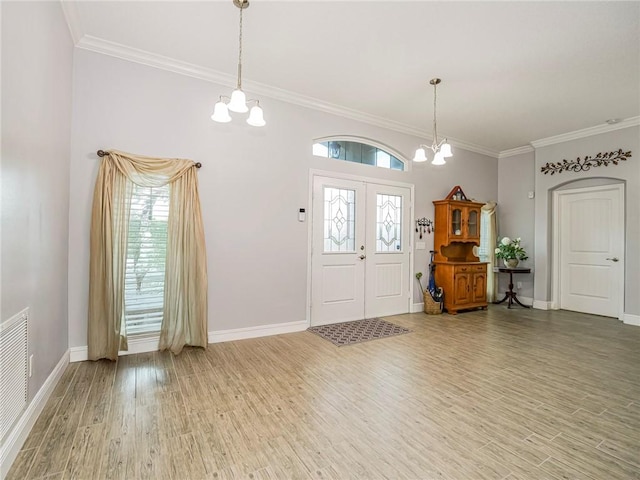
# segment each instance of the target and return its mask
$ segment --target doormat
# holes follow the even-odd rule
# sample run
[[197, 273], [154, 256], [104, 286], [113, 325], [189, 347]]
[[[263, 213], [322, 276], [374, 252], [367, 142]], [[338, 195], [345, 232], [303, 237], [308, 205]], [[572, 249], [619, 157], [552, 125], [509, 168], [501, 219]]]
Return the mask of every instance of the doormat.
[[394, 324], [378, 318], [368, 319], [339, 323], [307, 328], [309, 332], [314, 333], [340, 347], [382, 338], [404, 334], [410, 332], [411, 330]]

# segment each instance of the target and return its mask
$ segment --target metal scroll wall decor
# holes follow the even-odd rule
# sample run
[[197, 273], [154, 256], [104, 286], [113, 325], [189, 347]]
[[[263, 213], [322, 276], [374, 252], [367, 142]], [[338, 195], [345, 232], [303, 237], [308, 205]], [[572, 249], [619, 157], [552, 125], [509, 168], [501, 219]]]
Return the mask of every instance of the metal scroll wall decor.
[[564, 158], [562, 162], [552, 163], [547, 163], [541, 168], [541, 172], [545, 174], [551, 173], [551, 175], [565, 171], [570, 171], [574, 172], [587, 171], [594, 167], [607, 166], [610, 164], [617, 165], [621, 161], [625, 161], [632, 156], [630, 151], [625, 152], [621, 149], [606, 153], [598, 153], [595, 157], [585, 156], [584, 159], [577, 158], [573, 161], [569, 161]]

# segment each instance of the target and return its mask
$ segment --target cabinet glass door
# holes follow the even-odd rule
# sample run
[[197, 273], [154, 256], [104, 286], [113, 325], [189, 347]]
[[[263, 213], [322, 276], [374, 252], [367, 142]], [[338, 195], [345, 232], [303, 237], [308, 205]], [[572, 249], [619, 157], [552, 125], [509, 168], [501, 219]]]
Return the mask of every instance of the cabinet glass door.
[[470, 210], [468, 217], [468, 232], [467, 237], [479, 237], [478, 212], [475, 210]]
[[459, 237], [462, 233], [461, 228], [462, 230], [462, 213], [461, 209], [456, 208], [452, 210], [451, 223], [451, 234]]

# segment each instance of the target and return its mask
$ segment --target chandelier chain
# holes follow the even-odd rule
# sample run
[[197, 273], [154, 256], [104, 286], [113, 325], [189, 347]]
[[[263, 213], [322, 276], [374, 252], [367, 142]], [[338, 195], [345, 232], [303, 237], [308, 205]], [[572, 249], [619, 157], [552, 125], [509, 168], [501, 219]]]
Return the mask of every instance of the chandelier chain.
[[437, 137], [437, 131], [436, 112], [436, 108], [437, 102], [436, 104], [437, 92], [437, 83], [434, 83], [434, 94], [433, 115], [433, 128], [434, 136], [433, 141], [433, 145], [432, 150], [433, 148], [435, 152], [434, 146], [437, 149], [438, 142]]
[[243, 15], [244, 5], [243, 5], [246, 0], [241, 0], [240, 9], [239, 7], [240, 12], [239, 23], [239, 45], [238, 68], [238, 73], [237, 88], [241, 90], [242, 82], [242, 65], [243, 43]]
[[231, 96], [220, 96], [218, 101], [214, 106], [214, 111], [211, 117], [212, 120], [220, 123], [229, 123], [232, 119], [228, 111], [234, 112], [243, 113], [249, 112], [249, 116], [246, 121], [250, 125], [254, 127], [262, 127], [266, 125], [263, 114], [263, 111], [257, 99], [247, 99], [244, 91], [242, 91], [242, 73], [243, 51], [243, 10], [249, 7], [250, 3], [249, 0], [233, 0], [233, 5], [239, 9], [238, 50], [237, 79], [236, 88], [232, 91]]
[[433, 99], [433, 137], [431, 147], [421, 143], [414, 156], [413, 161], [418, 162], [423, 162], [427, 161], [427, 158], [425, 150], [430, 149], [433, 153], [434, 157], [431, 163], [434, 165], [443, 165], [446, 163], [445, 158], [453, 156], [450, 145], [445, 137], [439, 141], [437, 131], [437, 85], [442, 82], [440, 78], [432, 78], [429, 83], [434, 86]]

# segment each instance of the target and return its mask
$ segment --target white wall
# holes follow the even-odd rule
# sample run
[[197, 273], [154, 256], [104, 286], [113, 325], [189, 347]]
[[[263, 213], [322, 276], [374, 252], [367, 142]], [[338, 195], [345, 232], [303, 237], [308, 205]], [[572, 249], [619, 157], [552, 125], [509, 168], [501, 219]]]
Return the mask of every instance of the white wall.
[[67, 294], [70, 130], [73, 45], [59, 2], [2, 2], [2, 137], [1, 292], [2, 298], [1, 321], [5, 321], [26, 307], [30, 307], [29, 353], [34, 355], [34, 371], [29, 383], [29, 400], [38, 391], [68, 349]]
[[[213, 105], [220, 94], [229, 94], [230, 88], [83, 50], [75, 50], [70, 198], [69, 279], [70, 346], [86, 346], [87, 288], [89, 248], [88, 238], [92, 193], [99, 163], [95, 150], [112, 148], [153, 156], [189, 158], [203, 163], [199, 178], [208, 253], [209, 289], [209, 331], [214, 331], [306, 320], [308, 222], [297, 222], [298, 208], [308, 208], [309, 169], [329, 170], [416, 184], [416, 217], [433, 217], [432, 200], [443, 198], [454, 185], [461, 185], [469, 197], [484, 200], [497, 199], [497, 159], [454, 148], [454, 156], [443, 169], [428, 165], [412, 166], [413, 171], [399, 172], [311, 156], [312, 139], [330, 135], [354, 135], [374, 139], [411, 157], [419, 140], [407, 135], [267, 98], [260, 98], [268, 125], [260, 130], [249, 127], [241, 117], [228, 124], [217, 124], [209, 119]], [[426, 249], [415, 256], [416, 269], [425, 272], [429, 254]], [[433, 247], [433, 237], [427, 236], [427, 250]]]
[[[626, 200], [625, 263], [625, 314], [636, 316], [640, 314], [640, 248], [640, 169], [640, 127], [632, 127], [589, 137], [537, 148], [535, 154], [535, 188], [536, 192], [535, 207], [535, 297], [536, 301], [547, 302], [551, 300], [551, 247], [552, 243], [551, 214], [552, 204], [551, 200], [553, 191], [569, 182], [591, 180], [591, 184], [611, 183], [612, 179], [625, 183]], [[586, 172], [565, 172], [551, 176], [540, 173], [540, 168], [548, 162], [554, 163], [567, 159], [583, 158], [587, 155], [594, 156], [599, 152], [613, 151], [620, 149], [632, 152], [633, 157], [614, 166], [593, 168]]]
[[[530, 259], [520, 262], [519, 266], [532, 268], [532, 274], [518, 274], [514, 276], [514, 283], [522, 281], [522, 288], [517, 290], [517, 294], [522, 297], [534, 298], [534, 280], [535, 228], [534, 224], [535, 214], [535, 200], [528, 198], [528, 192], [535, 192], [535, 160], [534, 151], [531, 152], [499, 159], [498, 170], [498, 239], [507, 236], [511, 238], [522, 237], [522, 244]], [[503, 294], [508, 288], [509, 278], [507, 274], [498, 274], [498, 300], [502, 298]]]

